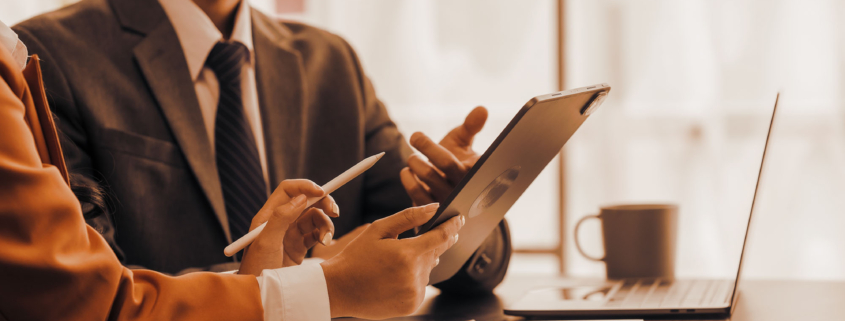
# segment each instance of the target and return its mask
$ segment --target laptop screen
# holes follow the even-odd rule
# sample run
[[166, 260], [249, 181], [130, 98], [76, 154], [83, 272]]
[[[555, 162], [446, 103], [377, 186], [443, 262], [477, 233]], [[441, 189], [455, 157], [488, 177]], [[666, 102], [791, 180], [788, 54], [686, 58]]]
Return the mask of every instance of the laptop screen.
[[768, 150], [778, 105], [780, 93], [778, 93], [775, 101], [763, 151], [761, 163], [758, 174], [754, 195], [752, 200], [751, 209], [749, 216], [740, 257], [738, 269], [730, 302], [731, 302], [731, 310], [735, 305], [736, 300], [743, 266], [743, 260], [744, 260], [748, 243], [748, 236], [750, 231], [752, 218], [759, 194], [766, 157], [766, 154]]

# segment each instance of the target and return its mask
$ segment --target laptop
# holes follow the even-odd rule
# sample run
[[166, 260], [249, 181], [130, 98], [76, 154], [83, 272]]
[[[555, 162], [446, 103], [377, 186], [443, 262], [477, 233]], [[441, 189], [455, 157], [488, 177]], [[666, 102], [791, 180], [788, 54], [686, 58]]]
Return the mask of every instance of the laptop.
[[740, 258], [736, 279], [732, 280], [660, 279], [651, 278], [612, 280], [599, 286], [590, 287], [552, 288], [534, 290], [518, 301], [510, 305], [504, 310], [505, 314], [534, 318], [637, 318], [652, 317], [656, 318], [698, 316], [702, 315], [722, 317], [730, 315], [739, 296], [737, 288], [741, 273], [753, 211], [759, 190], [760, 182], [773, 126], [779, 98], [779, 93], [776, 98], [769, 126], [758, 175]]

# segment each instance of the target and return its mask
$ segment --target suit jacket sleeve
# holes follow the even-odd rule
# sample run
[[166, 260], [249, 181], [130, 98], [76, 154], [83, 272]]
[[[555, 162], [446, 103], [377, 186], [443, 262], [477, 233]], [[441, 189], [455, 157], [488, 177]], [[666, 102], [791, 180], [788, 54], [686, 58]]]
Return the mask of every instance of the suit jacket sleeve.
[[364, 212], [366, 222], [370, 222], [393, 214], [412, 206], [412, 202], [401, 182], [399, 174], [402, 168], [407, 167], [407, 159], [413, 152], [396, 125], [391, 119], [384, 105], [377, 97], [372, 84], [364, 73], [358, 57], [348, 43], [343, 41], [346, 48], [353, 59], [361, 93], [365, 130], [365, 156], [385, 152], [385, 156], [370, 170], [365, 173]]
[[[60, 140], [68, 169], [73, 175], [73, 179], [88, 185], [97, 185], [101, 179], [96, 176], [93, 169], [92, 159], [89, 154], [87, 134], [82, 124], [83, 120], [77, 107], [71, 90], [61, 69], [56, 66], [51, 52], [45, 49], [39, 40], [34, 37], [25, 29], [16, 27], [15, 30], [20, 38], [32, 52], [38, 53], [41, 59], [48, 99], [55, 117], [55, 124], [59, 130]], [[85, 215], [85, 221], [103, 236], [120, 260], [124, 259], [123, 254], [115, 240], [115, 227], [113, 223], [113, 218], [110, 214], [93, 216]], [[83, 209], [88, 208], [87, 204], [82, 204]]]
[[[96, 185], [105, 180], [100, 173], [95, 172], [91, 152], [94, 148], [89, 145], [88, 136], [84, 124], [85, 120], [63, 73], [62, 69], [55, 65], [52, 52], [44, 47], [37, 37], [33, 36], [28, 30], [20, 26], [15, 26], [14, 30], [32, 53], [37, 53], [40, 57], [48, 99], [55, 117], [55, 123], [59, 131], [61, 144], [68, 169], [71, 173], [73, 179], [89, 185]], [[85, 222], [99, 232], [121, 262], [125, 264], [125, 258], [121, 249], [116, 240], [116, 229], [113, 214], [88, 215], [88, 212], [84, 212]], [[230, 262], [204, 267], [195, 267], [179, 271], [177, 275], [200, 271], [206, 271], [219, 272], [237, 270], [240, 263], [234, 262]], [[129, 265], [130, 269], [144, 268], [143, 266]], [[107, 185], [101, 185], [110, 196]], [[83, 210], [89, 208], [86, 204], [82, 204]], [[118, 201], [113, 199], [108, 199], [109, 203]]]
[[[365, 174], [365, 195], [364, 210], [366, 222], [371, 222], [382, 217], [388, 216], [411, 206], [412, 202], [406, 192], [398, 174], [407, 164], [407, 159], [413, 152], [394, 122], [390, 118], [384, 105], [376, 96], [372, 83], [364, 74], [360, 62], [353, 49], [344, 41], [354, 61], [362, 92], [364, 111], [366, 137], [366, 156], [385, 151], [385, 155], [376, 166]], [[453, 287], [442, 288], [442, 290], [463, 289], [468, 292], [490, 291], [501, 282], [509, 264], [510, 254], [510, 244], [509, 229], [495, 229], [479, 249], [495, 248], [505, 252], [494, 256], [489, 264], [501, 268], [483, 273], [468, 273], [468, 269], [461, 269], [454, 278]], [[505, 227], [507, 222], [501, 222]]]
[[55, 166], [42, 164], [27, 119], [25, 104], [33, 103], [26, 83], [7, 51], [0, 49], [0, 165], [0, 275], [0, 319], [23, 320], [261, 320], [263, 313], [258, 283], [255, 277], [249, 276], [196, 273], [181, 277], [171, 277], [150, 271], [132, 271], [122, 266], [100, 234], [85, 224], [79, 203]]

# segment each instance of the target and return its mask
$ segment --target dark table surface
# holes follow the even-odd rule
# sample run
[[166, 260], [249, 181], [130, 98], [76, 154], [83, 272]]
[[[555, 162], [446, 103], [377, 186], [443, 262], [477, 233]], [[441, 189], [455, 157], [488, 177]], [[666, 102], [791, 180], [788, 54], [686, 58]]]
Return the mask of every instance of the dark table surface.
[[[833, 281], [767, 280], [747, 280], [740, 284], [741, 295], [733, 314], [728, 320], [735, 321], [758, 320], [772, 321], [783, 320], [845, 320], [845, 282]], [[519, 299], [530, 290], [544, 287], [573, 286], [587, 282], [596, 282], [596, 280], [573, 279], [550, 277], [531, 277], [509, 276], [496, 290], [494, 294], [469, 297], [440, 294], [438, 290], [429, 287], [425, 300], [420, 308], [414, 315], [390, 320], [426, 321], [433, 320], [454, 321], [475, 320], [479, 321], [498, 320], [522, 320], [522, 318], [503, 315], [503, 308]]]

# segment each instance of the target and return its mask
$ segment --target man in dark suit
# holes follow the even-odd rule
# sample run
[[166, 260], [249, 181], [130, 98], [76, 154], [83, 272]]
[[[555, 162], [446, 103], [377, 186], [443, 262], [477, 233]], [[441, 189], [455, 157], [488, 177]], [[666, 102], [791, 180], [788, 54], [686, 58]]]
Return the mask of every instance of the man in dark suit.
[[[433, 162], [411, 157], [410, 168], [403, 171], [412, 152], [378, 99], [353, 50], [341, 37], [310, 26], [272, 19], [239, 0], [87, 0], [26, 21], [13, 27], [32, 52], [41, 55], [46, 90], [61, 131], [69, 168], [105, 186], [114, 200], [114, 216], [89, 218], [89, 223], [111, 238], [109, 242], [125, 263], [170, 273], [183, 273], [192, 269], [225, 270], [236, 268], [238, 261], [223, 256], [223, 247], [246, 232], [244, 223], [266, 199], [268, 192], [286, 178], [308, 178], [321, 185], [370, 154], [387, 153], [375, 167], [332, 194], [343, 211], [334, 221], [336, 236], [343, 236], [359, 226], [411, 206], [441, 200], [479, 156], [470, 149], [472, 137], [483, 125], [487, 112], [478, 108], [438, 146], [419, 133], [412, 140]], [[314, 249], [314, 256], [331, 256], [344, 246], [351, 237], [342, 237], [336, 242]], [[506, 231], [497, 230], [491, 238], [499, 252], [510, 249]], [[506, 268], [509, 251], [492, 261], [485, 255], [484, 263]]]

